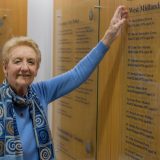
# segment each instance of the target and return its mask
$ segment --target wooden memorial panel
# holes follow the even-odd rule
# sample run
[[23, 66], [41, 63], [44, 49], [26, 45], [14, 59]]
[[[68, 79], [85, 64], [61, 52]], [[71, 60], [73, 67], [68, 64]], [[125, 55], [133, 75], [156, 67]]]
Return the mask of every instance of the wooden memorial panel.
[[160, 76], [159, 72], [160, 68], [160, 31], [159, 27], [160, 23], [159, 19], [160, 13], [160, 1], [156, 0], [147, 0], [139, 1], [135, 0], [129, 1], [126, 0], [121, 2], [125, 4], [129, 7], [128, 8], [130, 17], [128, 22], [129, 24], [127, 33], [123, 41], [123, 51], [125, 55], [124, 59], [125, 63], [124, 70], [124, 80], [123, 87], [124, 85], [123, 96], [123, 108], [122, 131], [122, 154], [120, 157], [121, 160], [156, 160], [160, 159], [160, 125], [159, 127], [160, 119], [160, 100], [159, 102], [160, 91], [159, 87], [160, 83]]
[[[159, 91], [160, 76], [159, 72], [160, 66], [160, 47], [159, 49], [160, 41], [159, 19], [160, 13], [160, 1], [156, 0], [119, 0], [114, 1], [110, 0], [101, 0], [101, 5], [102, 7], [100, 17], [101, 26], [100, 31], [101, 36], [104, 34], [105, 28], [109, 23], [115, 9], [119, 4], [123, 4], [127, 6], [129, 11], [129, 15], [128, 26], [125, 27], [121, 36], [114, 43], [101, 64], [99, 70], [99, 81], [98, 86], [99, 90], [98, 99], [99, 103], [98, 133], [98, 160], [156, 160], [160, 159], [160, 129], [159, 125], [160, 121], [160, 112], [159, 101], [160, 89]], [[105, 71], [104, 68], [108, 68]]]
[[[160, 159], [160, 126], [159, 128], [160, 118], [159, 98], [160, 94], [159, 86], [160, 80], [159, 72], [160, 66], [160, 47], [159, 49], [160, 41], [159, 19], [160, 13], [160, 1], [156, 0], [101, 0], [100, 3], [100, 21], [94, 9], [93, 10], [94, 20], [88, 20], [86, 16], [90, 10], [94, 6], [93, 2], [88, 1], [88, 3], [83, 1], [75, 3], [71, 1], [65, 2], [58, 1], [56, 5], [55, 21], [56, 23], [55, 29], [56, 33], [55, 60], [55, 73], [58, 74], [71, 68], [83, 54], [79, 53], [87, 51], [95, 45], [98, 39], [98, 31], [87, 33], [83, 30], [84, 35], [78, 34], [84, 26], [88, 26], [93, 31], [97, 30], [98, 25], [100, 25], [99, 34], [99, 38], [101, 38], [109, 24], [115, 10], [119, 4], [123, 4], [128, 7], [129, 15], [128, 25], [125, 26], [120, 36], [113, 44], [101, 63], [97, 74], [97, 71], [94, 72], [87, 82], [74, 92], [61, 99], [55, 103], [55, 116], [54, 121], [55, 125], [54, 130], [55, 134], [56, 152], [58, 160], [68, 160], [72, 159], [87, 160], [93, 159], [102, 160], [156, 160]], [[96, 112], [98, 111], [98, 118], [97, 117], [98, 128], [96, 128]], [[81, 5], [84, 7], [83, 12], [78, 11]], [[84, 94], [85, 92], [91, 90], [94, 92], [87, 92], [89, 95]], [[96, 103], [98, 103], [98, 109], [96, 111]], [[98, 143], [96, 143], [96, 131], [97, 133], [97, 139]], [[98, 87], [98, 94], [95, 88]], [[78, 45], [80, 38], [82, 41]], [[87, 84], [91, 84], [89, 89]], [[97, 77], [98, 75], [98, 86], [97, 85]], [[91, 18], [92, 12], [89, 12]], [[93, 116], [87, 116], [88, 113]], [[79, 47], [77, 52], [77, 45]], [[84, 40], [85, 44], [82, 43]]]
[[[53, 130], [56, 156], [57, 160], [70, 160], [77, 159], [82, 160], [91, 159], [95, 159], [96, 155], [96, 151], [97, 115], [97, 69], [92, 75], [91, 75], [87, 81], [73, 92], [58, 100], [54, 104], [54, 116], [53, 121], [54, 125]], [[54, 17], [55, 27], [54, 25], [55, 30], [54, 35], [55, 35], [54, 42], [55, 40], [54, 51], [54, 75], [60, 74], [69, 70], [97, 44], [98, 40], [99, 10], [93, 7], [99, 4], [97, 0], [82, 1], [76, 0], [66, 0], [68, 1], [56, 0], [55, 3], [55, 19]]]

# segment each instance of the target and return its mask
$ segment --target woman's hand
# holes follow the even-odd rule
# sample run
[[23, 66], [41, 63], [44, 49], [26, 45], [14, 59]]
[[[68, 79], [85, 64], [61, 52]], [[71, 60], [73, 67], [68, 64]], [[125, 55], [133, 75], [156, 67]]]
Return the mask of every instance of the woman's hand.
[[127, 19], [128, 17], [128, 12], [126, 8], [126, 7], [121, 5], [121, 6], [118, 7], [115, 12], [114, 15], [111, 20], [110, 25], [105, 34], [103, 38], [102, 37], [102, 41], [107, 47], [111, 47], [110, 46], [114, 40], [119, 34], [123, 25]]

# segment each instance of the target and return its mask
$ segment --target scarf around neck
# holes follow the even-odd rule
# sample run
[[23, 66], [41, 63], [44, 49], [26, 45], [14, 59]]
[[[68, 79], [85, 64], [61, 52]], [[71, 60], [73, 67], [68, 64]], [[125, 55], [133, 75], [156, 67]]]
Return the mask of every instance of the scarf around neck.
[[14, 109], [14, 104], [25, 105], [29, 107], [29, 110], [30, 116], [32, 120], [33, 128], [34, 132], [40, 160], [54, 160], [53, 146], [49, 127], [47, 118], [46, 117], [42, 107], [38, 98], [31, 88], [28, 89], [28, 93], [26, 97], [24, 98], [17, 96], [10, 87], [8, 83], [5, 81], [0, 87], [0, 160], [23, 160], [23, 150], [21, 141], [19, 133], [17, 126], [15, 110]]

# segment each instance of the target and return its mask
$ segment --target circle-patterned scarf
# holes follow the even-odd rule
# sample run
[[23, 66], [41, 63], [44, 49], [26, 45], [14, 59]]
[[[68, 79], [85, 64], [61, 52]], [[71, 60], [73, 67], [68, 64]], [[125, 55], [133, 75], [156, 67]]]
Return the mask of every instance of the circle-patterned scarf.
[[36, 142], [39, 153], [40, 160], [54, 160], [53, 146], [49, 127], [47, 119], [39, 100], [35, 93], [33, 92], [31, 88], [28, 89], [28, 93], [26, 97], [24, 98], [17, 96], [9, 86], [7, 82], [5, 81], [0, 87], [0, 160], [2, 159], [17, 160], [23, 160], [23, 153], [22, 146], [19, 133], [18, 130], [16, 121], [16, 117], [14, 109], [14, 103], [21, 105], [25, 105], [29, 106], [29, 109], [30, 115], [32, 119]]

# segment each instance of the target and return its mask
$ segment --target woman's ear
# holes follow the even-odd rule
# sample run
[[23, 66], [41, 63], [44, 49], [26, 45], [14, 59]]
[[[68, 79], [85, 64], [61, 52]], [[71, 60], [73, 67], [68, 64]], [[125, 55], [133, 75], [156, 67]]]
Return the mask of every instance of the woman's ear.
[[7, 64], [3, 62], [3, 71], [6, 78], [7, 76]]

